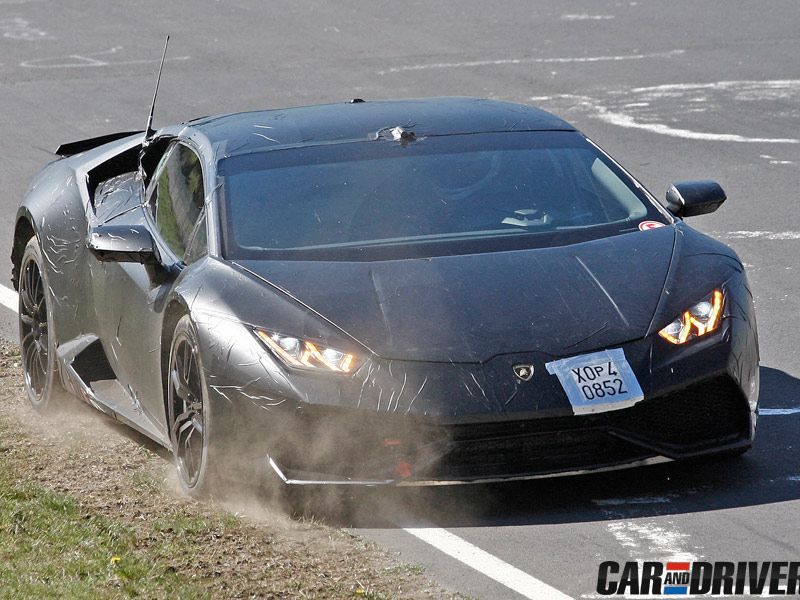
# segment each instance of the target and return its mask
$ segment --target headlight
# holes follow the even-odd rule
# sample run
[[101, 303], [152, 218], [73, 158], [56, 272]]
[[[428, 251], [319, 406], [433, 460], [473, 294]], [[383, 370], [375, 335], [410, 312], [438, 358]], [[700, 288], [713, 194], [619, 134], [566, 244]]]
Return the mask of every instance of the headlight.
[[256, 329], [254, 334], [287, 366], [304, 369], [328, 371], [342, 373], [350, 373], [356, 370], [360, 364], [356, 356], [330, 347], [325, 347], [313, 342], [282, 334]]
[[712, 332], [718, 328], [721, 319], [724, 302], [724, 295], [722, 291], [717, 289], [703, 300], [690, 308], [659, 332], [660, 336], [673, 344], [683, 344], [691, 340], [705, 335]]

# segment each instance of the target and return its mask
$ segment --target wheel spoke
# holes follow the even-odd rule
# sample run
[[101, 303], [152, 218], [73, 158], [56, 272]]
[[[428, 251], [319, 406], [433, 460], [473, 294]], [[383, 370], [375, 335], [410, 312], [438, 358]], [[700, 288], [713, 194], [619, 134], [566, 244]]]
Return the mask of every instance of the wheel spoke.
[[176, 370], [171, 370], [171, 380], [173, 388], [177, 396], [186, 403], [191, 403], [194, 399], [194, 395], [191, 390], [181, 379]]
[[192, 418], [193, 428], [201, 437], [204, 432], [204, 427], [202, 417], [199, 413], [195, 412]]
[[29, 315], [33, 316], [36, 312], [36, 308], [35, 303], [30, 293], [30, 284], [27, 280], [29, 279], [29, 275], [27, 275], [31, 270], [29, 266], [26, 272], [26, 280], [25, 284], [22, 289], [20, 294], [25, 312]]
[[193, 428], [184, 439], [183, 445], [184, 447], [184, 459], [187, 464], [188, 469], [187, 469], [191, 479], [194, 480], [196, 473], [195, 454], [192, 447], [192, 436], [194, 432]]
[[26, 357], [26, 368], [25, 370], [28, 375], [31, 387], [37, 395], [41, 392], [41, 383], [39, 373], [40, 366], [38, 356], [39, 354], [35, 346], [30, 348], [29, 352]]
[[23, 352], [27, 345], [34, 342], [33, 333], [32, 331], [27, 332], [21, 341], [21, 345]]
[[42, 304], [41, 301], [44, 297], [44, 283], [40, 273], [37, 278], [34, 297], [37, 306], [40, 306]]
[[181, 435], [190, 427], [193, 427], [193, 420], [192, 422], [193, 411], [190, 409], [176, 416], [172, 428], [172, 434], [177, 441]]
[[34, 263], [30, 263], [29, 270], [29, 284], [27, 290], [29, 298], [34, 307], [38, 306], [36, 295], [36, 290], [39, 284], [40, 276], [38, 266]]
[[190, 360], [191, 352], [189, 348], [189, 344], [183, 344], [182, 369], [182, 379], [184, 383], [188, 383], [189, 379], [189, 364]]
[[[28, 346], [24, 359], [24, 368], [26, 373], [30, 374], [31, 372], [35, 355], [35, 342], [31, 341]], [[32, 335], [31, 338], [32, 341]]]
[[184, 482], [190, 487], [195, 485], [203, 466], [204, 426], [202, 392], [199, 375], [199, 365], [196, 352], [190, 340], [183, 338], [175, 343], [169, 374], [169, 395], [171, 424], [170, 430], [179, 471]]
[[37, 359], [34, 365], [34, 372], [36, 373], [37, 391], [41, 391], [43, 389], [47, 371], [45, 363], [43, 362], [41, 350], [37, 350], [36, 355]]
[[46, 351], [44, 351], [42, 347], [37, 348], [37, 352], [38, 364], [43, 374], [47, 372], [47, 356]]

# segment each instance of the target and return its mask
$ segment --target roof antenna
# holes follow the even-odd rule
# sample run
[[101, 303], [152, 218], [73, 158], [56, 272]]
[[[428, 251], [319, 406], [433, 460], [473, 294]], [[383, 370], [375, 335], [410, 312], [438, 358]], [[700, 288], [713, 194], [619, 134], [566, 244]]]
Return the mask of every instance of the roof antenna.
[[159, 87], [162, 72], [164, 64], [170, 37], [167, 34], [158, 74], [156, 85], [149, 115], [146, 128], [144, 144], [145, 146], [155, 133], [155, 132], [152, 128], [152, 124], [156, 99]]

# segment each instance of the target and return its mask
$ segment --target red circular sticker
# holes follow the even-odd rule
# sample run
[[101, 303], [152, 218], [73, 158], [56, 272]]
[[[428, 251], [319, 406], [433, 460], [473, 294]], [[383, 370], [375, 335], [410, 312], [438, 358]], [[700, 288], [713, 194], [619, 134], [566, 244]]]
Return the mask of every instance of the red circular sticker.
[[649, 221], [644, 221], [639, 224], [640, 231], [643, 231], [657, 228], [665, 226], [664, 224], [656, 221], [652, 221], [648, 220]]

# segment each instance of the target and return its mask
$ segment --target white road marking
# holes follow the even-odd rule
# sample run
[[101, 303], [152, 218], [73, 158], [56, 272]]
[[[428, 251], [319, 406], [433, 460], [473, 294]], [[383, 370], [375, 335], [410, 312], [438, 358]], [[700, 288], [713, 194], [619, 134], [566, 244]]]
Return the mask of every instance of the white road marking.
[[45, 31], [32, 27], [28, 21], [19, 17], [14, 18], [0, 19], [0, 30], [5, 38], [28, 41], [46, 39], [53, 39]]
[[689, 92], [701, 90], [723, 90], [735, 92], [737, 99], [757, 100], [776, 99], [789, 99], [800, 90], [800, 79], [784, 79], [782, 80], [734, 80], [700, 83], [687, 83], [665, 84], [653, 86], [631, 88], [630, 92], [638, 94], [645, 94], [652, 98], [675, 97], [677, 93]]
[[632, 559], [677, 560], [685, 560], [694, 561], [699, 560], [699, 555], [688, 550], [685, 545], [691, 538], [690, 534], [683, 533], [677, 529], [672, 521], [662, 525], [654, 521], [646, 522], [628, 520], [608, 523], [607, 527], [609, 531], [623, 547], [627, 548]]
[[776, 241], [789, 240], [800, 240], [800, 232], [792, 231], [778, 232], [758, 230], [751, 231], [743, 230], [738, 231], [733, 231], [720, 234], [726, 237], [736, 239], [753, 239], [758, 238]]
[[526, 598], [540, 600], [566, 600], [572, 598], [560, 591], [444, 529], [433, 526], [431, 527], [403, 527], [404, 531], [473, 569], [485, 575]]
[[694, 140], [746, 143], [765, 143], [800, 144], [800, 139], [792, 138], [771, 138], [749, 137], [736, 134], [727, 134], [700, 132], [687, 129], [677, 128], [661, 123], [645, 123], [637, 121], [631, 116], [620, 112], [611, 111], [602, 106], [596, 105], [596, 116], [602, 121], [625, 128], [639, 129], [668, 136]]
[[800, 408], [759, 408], [759, 416], [784, 416], [789, 415], [800, 414]]
[[18, 295], [16, 291], [0, 284], [0, 304], [10, 309], [16, 314], [18, 311]]
[[761, 154], [760, 157], [769, 161], [769, 164], [778, 165], [791, 165], [795, 162], [788, 160], [778, 159], [772, 156], [764, 154]]
[[[800, 79], [782, 79], [778, 80], [739, 80], [702, 83], [681, 83], [610, 90], [598, 98], [571, 94], [556, 95], [549, 99], [554, 103], [553, 110], [582, 111], [597, 119], [620, 127], [638, 129], [672, 137], [704, 141], [774, 144], [800, 144], [800, 137], [766, 137], [724, 132], [707, 132], [674, 125], [671, 119], [674, 115], [715, 111], [722, 112], [728, 103], [757, 103], [761, 114], [769, 113], [772, 119], [794, 118], [790, 106], [795, 106], [800, 97]], [[784, 165], [792, 162], [785, 159], [780, 160], [769, 157], [771, 164]], [[773, 103], [774, 107], [762, 107], [766, 103]], [[750, 127], [761, 126], [757, 123], [749, 123]], [[663, 105], [665, 110], [658, 109]]]
[[590, 20], [594, 21], [601, 20], [612, 20], [616, 17], [613, 15], [601, 15], [579, 14], [565, 14], [560, 16], [561, 20], [570, 21], [579, 21]]
[[537, 58], [531, 57], [491, 60], [481, 60], [460, 62], [438, 63], [431, 63], [400, 66], [378, 71], [378, 75], [408, 71], [419, 71], [437, 69], [449, 69], [501, 65], [534, 64], [588, 63], [639, 60], [650, 58], [670, 58], [677, 55], [683, 54], [686, 50], [673, 50], [664, 52], [645, 53], [625, 55], [584, 57], [565, 57]]
[[[123, 49], [121, 45], [104, 51], [100, 51], [83, 55], [79, 54], [64, 55], [44, 58], [20, 62], [20, 67], [45, 69], [52, 68], [91, 68], [113, 66], [158, 63], [161, 59], [152, 59], [113, 61], [105, 60], [97, 57], [112, 55]], [[165, 62], [189, 60], [190, 56], [168, 57]]]
[[619, 498], [593, 499], [592, 503], [598, 506], [613, 506], [636, 505], [658, 504], [669, 503], [678, 495], [672, 494], [662, 496], [647, 496], [639, 497]]

